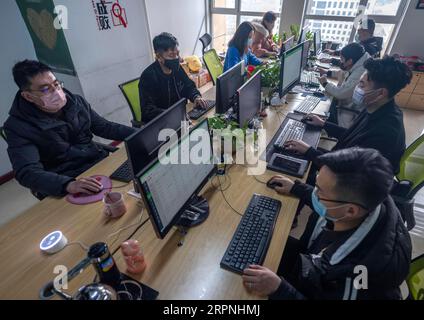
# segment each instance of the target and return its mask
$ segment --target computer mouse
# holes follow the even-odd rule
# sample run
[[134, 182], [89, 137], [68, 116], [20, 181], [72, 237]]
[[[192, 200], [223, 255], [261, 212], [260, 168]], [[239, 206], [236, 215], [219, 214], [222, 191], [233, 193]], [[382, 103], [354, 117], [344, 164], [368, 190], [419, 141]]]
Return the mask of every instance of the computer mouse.
[[313, 91], [313, 96], [320, 97], [321, 98], [325, 96], [325, 94], [324, 93], [319, 91], [315, 91], [314, 93]]
[[267, 187], [273, 189], [275, 189], [275, 187], [282, 187], [283, 185], [282, 186], [281, 182], [276, 181], [272, 179], [270, 179], [267, 183]]
[[308, 121], [312, 120], [308, 117], [310, 116], [304, 116], [301, 120], [301, 122], [307, 124], [308, 122]]

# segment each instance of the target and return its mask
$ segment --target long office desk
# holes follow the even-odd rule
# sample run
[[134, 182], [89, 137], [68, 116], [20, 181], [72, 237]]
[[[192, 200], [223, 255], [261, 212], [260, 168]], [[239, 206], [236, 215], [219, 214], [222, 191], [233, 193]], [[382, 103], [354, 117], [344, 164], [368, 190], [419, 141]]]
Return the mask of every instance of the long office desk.
[[[132, 275], [132, 277], [148, 285], [160, 292], [159, 299], [254, 299], [259, 297], [247, 293], [242, 284], [240, 276], [220, 268], [219, 263], [239, 222], [241, 217], [228, 206], [223, 195], [235, 210], [242, 214], [254, 192], [280, 199], [282, 205], [264, 265], [276, 272], [287, 239], [298, 203], [298, 199], [278, 195], [275, 191], [268, 189], [264, 183], [276, 173], [271, 171], [255, 178], [247, 174], [247, 167], [235, 165], [228, 170], [227, 178], [220, 178], [224, 188], [231, 181], [231, 186], [222, 193], [214, 187], [220, 184], [216, 177], [205, 186], [201, 194], [210, 202], [210, 217], [202, 224], [189, 230], [182, 247], [177, 245], [182, 236], [177, 229], [171, 230], [165, 239], [160, 240], [156, 237], [146, 211], [139, 200], [124, 194], [128, 210], [124, 216], [116, 220], [108, 220], [102, 215], [102, 202], [84, 206], [71, 205], [64, 199], [46, 198], [0, 229], [0, 299], [37, 299], [40, 288], [55, 277], [54, 268], [59, 265], [63, 265], [70, 269], [87, 255], [78, 245], [71, 245], [55, 255], [46, 255], [40, 252], [39, 243], [44, 236], [55, 230], [61, 230], [70, 242], [80, 241], [87, 245], [102, 241], [110, 243], [112, 252], [137, 229], [141, 226], [132, 238], [139, 240], [147, 261], [148, 267], [142, 275]], [[264, 127], [267, 131], [267, 141], [271, 140], [284, 118], [303, 98], [298, 94], [289, 96], [287, 104], [281, 107], [268, 109], [268, 117], [264, 119]], [[86, 172], [83, 176], [98, 174], [110, 175], [126, 158], [125, 150], [122, 148]], [[69, 293], [73, 293], [83, 285], [93, 282], [95, 271], [91, 266], [69, 283]], [[125, 272], [125, 265], [119, 249], [114, 256], [121, 271]], [[114, 190], [125, 193], [132, 188], [132, 184], [122, 187], [123, 183], [114, 181], [114, 186], [122, 188]], [[214, 98], [214, 87], [204, 94], [204, 98]], [[121, 228], [132, 226], [113, 237], [107, 237]], [[317, 109], [328, 110], [329, 102], [323, 102]], [[212, 109], [206, 116], [213, 115]]]

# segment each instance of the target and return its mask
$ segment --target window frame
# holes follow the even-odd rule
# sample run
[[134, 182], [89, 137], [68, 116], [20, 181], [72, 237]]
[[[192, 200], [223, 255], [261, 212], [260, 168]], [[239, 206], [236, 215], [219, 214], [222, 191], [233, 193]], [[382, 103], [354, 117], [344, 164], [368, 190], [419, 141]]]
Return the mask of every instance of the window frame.
[[[352, 16], [325, 15], [318, 15], [310, 13], [308, 15], [307, 11], [311, 0], [305, 0], [303, 16], [301, 25], [304, 26], [306, 20], [332, 21], [349, 22], [353, 23], [352, 29], [350, 30], [349, 43], [353, 42], [357, 30], [355, 27], [355, 23], [358, 16], [362, 14], [361, 8], [367, 8], [369, 0], [360, 0], [358, 4], [356, 13]], [[408, 6], [409, 0], [401, 0], [396, 15], [367, 15], [367, 17], [375, 20], [376, 24], [389, 24], [394, 25], [394, 28], [390, 38], [388, 39], [388, 43], [386, 47], [386, 51], [390, 51], [393, 45], [393, 43], [403, 17]], [[385, 52], [382, 52], [383, 55]]]

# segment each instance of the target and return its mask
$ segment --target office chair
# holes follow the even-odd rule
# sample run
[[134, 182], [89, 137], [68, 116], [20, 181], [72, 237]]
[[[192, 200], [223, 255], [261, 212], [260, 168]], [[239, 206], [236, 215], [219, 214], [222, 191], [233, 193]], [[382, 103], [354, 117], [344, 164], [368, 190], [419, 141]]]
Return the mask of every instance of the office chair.
[[134, 79], [119, 85], [119, 87], [123, 94], [130, 108], [133, 118], [131, 121], [133, 127], [140, 128], [142, 125], [141, 117], [142, 113], [140, 101], [139, 90], [139, 78]]
[[214, 85], [216, 85], [216, 80], [223, 72], [223, 65], [218, 55], [217, 54], [215, 49], [211, 49], [206, 52], [205, 52], [203, 56], [203, 60], [209, 73], [211, 76]]
[[[383, 46], [383, 37], [375, 37], [376, 43], [377, 41], [378, 46], [382, 48]], [[374, 58], [380, 58], [381, 56], [381, 51], [377, 52], [374, 56]]]
[[406, 280], [407, 286], [408, 284], [409, 294], [408, 299], [415, 300], [424, 300], [424, 254], [412, 260], [410, 267], [410, 271], [408, 276]]
[[3, 127], [0, 127], [0, 134], [3, 139], [7, 142], [6, 135], [6, 134]]
[[207, 47], [211, 44], [212, 40], [212, 36], [210, 34], [206, 33], [204, 35], [199, 38], [199, 39], [202, 44], [202, 53], [204, 56]]
[[399, 209], [403, 218], [407, 225], [408, 230], [413, 229], [415, 225], [414, 208], [414, 197], [419, 190], [424, 186], [424, 134], [417, 139], [407, 148], [402, 157], [400, 163], [400, 170], [396, 178], [395, 187], [392, 193], [393, 198]]

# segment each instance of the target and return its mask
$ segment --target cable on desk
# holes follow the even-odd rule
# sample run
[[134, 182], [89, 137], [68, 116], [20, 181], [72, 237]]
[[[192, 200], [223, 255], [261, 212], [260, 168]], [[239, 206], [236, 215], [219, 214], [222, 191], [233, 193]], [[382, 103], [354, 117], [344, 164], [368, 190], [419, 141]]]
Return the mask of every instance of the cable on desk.
[[113, 240], [111, 244], [107, 244], [110, 249], [116, 242], [119, 238], [120, 235], [122, 231], [126, 230], [132, 227], [140, 225], [140, 224], [142, 220], [144, 208], [143, 207], [140, 213], [140, 218], [138, 222], [125, 227], [121, 228], [115, 232], [107, 236], [107, 240], [108, 239], [116, 235], [115, 239]]
[[89, 249], [89, 247], [82, 242], [80, 241], [73, 241], [75, 242], [71, 242], [66, 245], [65, 248], [72, 245], [79, 245], [84, 251], [88, 251]]
[[234, 212], [240, 216], [244, 216], [240, 212], [233, 208], [233, 207], [229, 202], [226, 197], [223, 189], [222, 188], [220, 177], [221, 176], [218, 176], [218, 180], [220, 183], [221, 188], [220, 189], [222, 195], [224, 199], [224, 200], [227, 204]]

